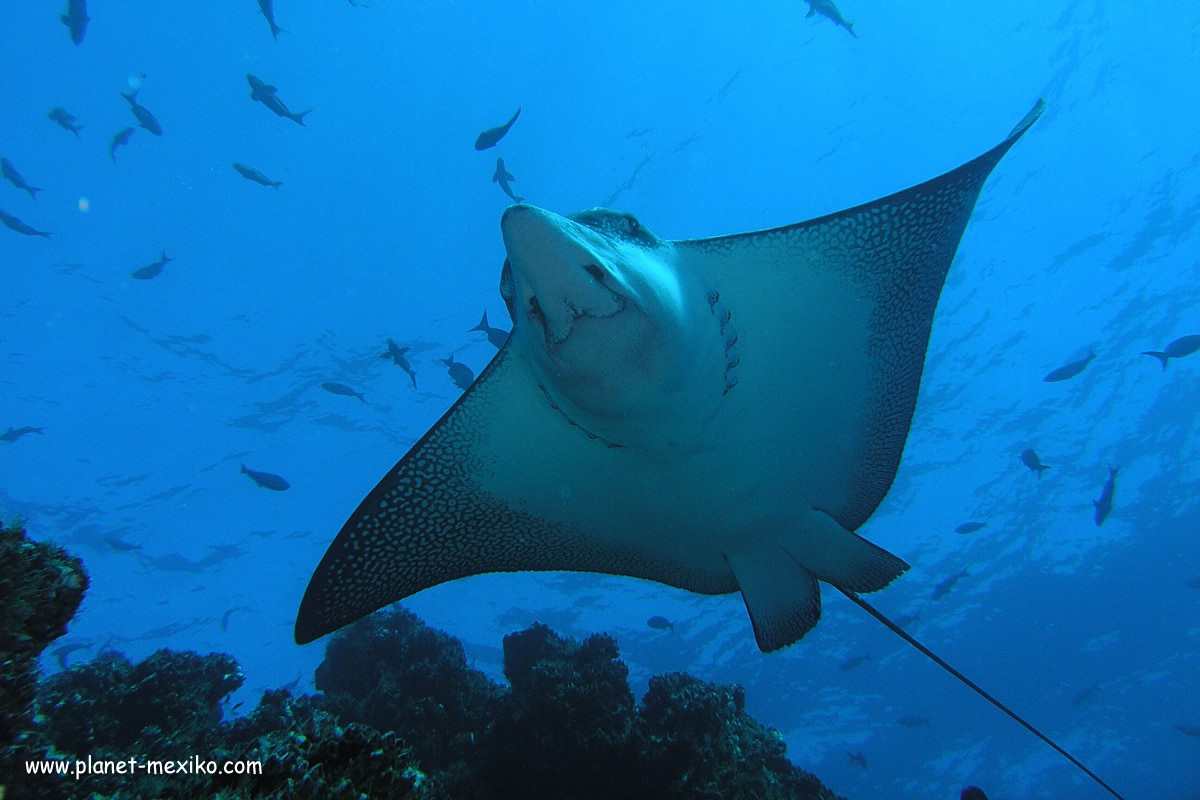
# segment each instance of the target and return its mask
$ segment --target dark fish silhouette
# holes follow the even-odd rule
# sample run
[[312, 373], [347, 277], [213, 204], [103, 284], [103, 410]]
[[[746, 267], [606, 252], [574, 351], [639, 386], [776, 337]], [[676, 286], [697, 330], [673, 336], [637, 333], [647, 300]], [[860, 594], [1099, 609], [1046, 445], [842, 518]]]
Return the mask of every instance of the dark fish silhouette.
[[980, 522], [968, 522], [959, 525], [955, 528], [955, 532], [961, 534], [967, 534], [975, 532], [987, 526], [986, 523]]
[[244, 177], [249, 180], [265, 186], [277, 188], [281, 186], [283, 182], [271, 180], [257, 170], [244, 164], [234, 162], [232, 165], [234, 169]]
[[667, 630], [674, 631], [674, 623], [668, 620], [664, 617], [660, 615], [654, 615], [648, 619], [646, 624], [651, 628], [659, 630]]
[[944, 579], [936, 585], [931, 595], [931, 599], [935, 600], [939, 599], [947, 594], [957, 582], [960, 579], [968, 576], [968, 572], [964, 570], [959, 573], [948, 577]]
[[140, 88], [130, 93], [121, 92], [121, 96], [127, 100], [130, 106], [130, 110], [138, 121], [140, 127], [157, 136], [161, 137], [163, 134], [163, 129], [161, 125], [151, 112], [145, 107], [137, 102], [136, 98]]
[[807, 0], [810, 6], [809, 12], [807, 13], [806, 18], [811, 17], [818, 14], [825, 17], [833, 22], [837, 25], [846, 29], [852, 36], [857, 37], [853, 29], [853, 23], [847, 22], [842, 16], [832, 0]]
[[1191, 737], [1200, 738], [1200, 726], [1192, 725], [1176, 725], [1175, 727], [1184, 734]]
[[0, 441], [9, 442], [15, 441], [26, 435], [34, 433], [42, 434], [45, 428], [39, 427], [23, 426], [19, 428], [10, 427], [2, 434], [0, 434]]
[[510, 181], [515, 181], [515, 178], [505, 169], [503, 158], [497, 158], [497, 165], [492, 179], [494, 183], [498, 183], [503, 192], [516, 203], [522, 203], [524, 198], [515, 195], [510, 185]]
[[110, 549], [116, 552], [130, 552], [142, 549], [142, 545], [126, 541], [117, 536], [105, 536], [104, 541]]
[[1200, 347], [1200, 335], [1189, 335], [1174, 340], [1168, 344], [1164, 351], [1147, 351], [1140, 353], [1159, 359], [1165, 372], [1169, 358], [1181, 358], [1197, 351]]
[[1099, 684], [1094, 685], [1081, 691], [1071, 700], [1071, 704], [1076, 707], [1081, 707], [1096, 697], [1102, 690]]
[[60, 645], [52, 650], [51, 652], [62, 671], [68, 668], [68, 658], [71, 653], [81, 650], [85, 650], [91, 648], [93, 643], [89, 642], [73, 642]]
[[897, 616], [893, 621], [897, 626], [903, 628], [919, 620], [919, 612], [914, 613], [908, 613]]
[[165, 250], [161, 252], [160, 259], [152, 263], [131, 272], [131, 277], [141, 280], [148, 280], [153, 278], [161, 273], [165, 264], [175, 259], [167, 256]]
[[982, 789], [976, 786], [967, 786], [960, 792], [960, 800], [988, 800], [987, 796]]
[[77, 46], [81, 44], [85, 36], [87, 24], [89, 20], [86, 11], [86, 0], [68, 0], [66, 12], [60, 15], [60, 20], [68, 27], [73, 42]]
[[908, 728], [931, 727], [931, 723], [929, 719], [925, 717], [907, 716], [906, 717], [902, 717], [897, 720], [900, 725]]
[[848, 672], [861, 666], [873, 658], [869, 654], [865, 654], [852, 657], [842, 662], [839, 666], [839, 671]]
[[1051, 467], [1041, 463], [1037, 454], [1032, 448], [1028, 448], [1020, 454], [1020, 458], [1023, 464], [1036, 473], [1039, 479], [1044, 471]]
[[849, 751], [845, 751], [848, 757], [850, 764], [858, 766], [866, 771], [868, 767], [867, 761], [864, 754], [860, 752], [853, 753]]
[[43, 189], [29, 185], [7, 158], [0, 157], [0, 172], [2, 176], [19, 189], [23, 190], [28, 192], [31, 198], [36, 199], [36, 193]]
[[1058, 382], [1067, 380], [1080, 374], [1095, 357], [1094, 351], [1089, 350], [1089, 354], [1085, 358], [1069, 363], [1050, 372], [1044, 378], [1044, 382]]
[[492, 327], [489, 324], [487, 313], [485, 309], [479, 324], [467, 332], [480, 331], [484, 332], [490, 344], [498, 349], [502, 347], [509, 335], [509, 331]]
[[51, 236], [51, 232], [40, 231], [33, 228], [18, 218], [0, 209], [0, 221], [7, 227], [15, 232], [30, 236], [40, 236], [46, 238]]
[[477, 151], [482, 151], [490, 148], [496, 145], [508, 132], [517, 119], [521, 111], [519, 106], [511, 119], [504, 125], [486, 130], [479, 134], [474, 146]]
[[258, 485], [263, 488], [275, 491], [283, 491], [290, 488], [290, 483], [279, 475], [267, 472], [250, 469], [243, 464], [241, 466], [241, 473], [246, 475]]
[[274, 17], [273, 4], [273, 0], [258, 0], [258, 4], [262, 13], [269, 25], [273, 38], [277, 39], [279, 32], [284, 31], [276, 23]]
[[1119, 469], [1109, 467], [1109, 476], [1102, 489], [1099, 499], [1093, 501], [1095, 509], [1094, 519], [1097, 526], [1101, 525], [1111, 512], [1113, 504], [1113, 498], [1115, 487], [1115, 479]]
[[394, 364], [400, 367], [410, 378], [414, 389], [416, 388], [416, 381], [415, 374], [406, 358], [405, 354], [409, 349], [409, 347], [399, 347], [391, 338], [387, 338], [387, 352], [380, 355], [380, 358], [392, 360]]
[[251, 89], [251, 99], [262, 104], [278, 116], [289, 118], [298, 124], [305, 125], [303, 119], [311, 110], [295, 113], [290, 111], [277, 94], [277, 87], [266, 83], [253, 74], [247, 74], [247, 79]]
[[220, 624], [221, 629], [223, 632], [227, 632], [231, 616], [237, 611], [246, 610], [250, 610], [246, 607], [235, 607], [227, 610], [223, 613]]
[[234, 543], [229, 545], [209, 545], [209, 549], [212, 551], [197, 562], [204, 568], [212, 567], [236, 557], [244, 555], [251, 552]]
[[109, 146], [110, 152], [110, 157], [115, 165], [115, 153], [118, 148], [124, 146], [129, 140], [135, 131], [134, 127], [128, 127], [118, 132], [113, 136]]
[[455, 361], [453, 355], [440, 360], [447, 367], [450, 378], [459, 389], [465, 391], [474, 382], [474, 373], [468, 366], [460, 362]]
[[77, 118], [61, 107], [54, 107], [47, 113], [47, 117], [65, 129], [75, 134], [78, 139], [79, 133], [83, 126], [75, 124]]
[[343, 396], [354, 397], [365, 403], [365, 398], [362, 393], [355, 390], [351, 387], [341, 383], [333, 382], [325, 382], [320, 385], [326, 390], [331, 393]]

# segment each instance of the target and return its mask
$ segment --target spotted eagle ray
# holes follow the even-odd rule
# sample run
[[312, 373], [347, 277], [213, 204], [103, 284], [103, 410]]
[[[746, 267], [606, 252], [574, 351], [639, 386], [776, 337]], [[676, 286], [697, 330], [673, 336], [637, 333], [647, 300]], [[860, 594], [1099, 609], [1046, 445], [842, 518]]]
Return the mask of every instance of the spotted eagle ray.
[[1102, 783], [1083, 765], [857, 596], [883, 588], [908, 568], [905, 561], [856, 535], [893, 483], [915, 406], [933, 317], [947, 272], [986, 177], [1043, 111], [1041, 100], [998, 146], [938, 178], [867, 204], [797, 224], [757, 232], [692, 240], [661, 240], [631, 215], [601, 208], [561, 216], [527, 204], [509, 206], [500, 227], [507, 252], [499, 287], [514, 324], [510, 336], [469, 388], [360, 503], [323, 556], [301, 601], [294, 639], [305, 644], [392, 602], [446, 581], [487, 572], [550, 570], [589, 571], [643, 578], [703, 594], [742, 593], [760, 650], [770, 652], [798, 641], [820, 618], [819, 580], [832, 585]]

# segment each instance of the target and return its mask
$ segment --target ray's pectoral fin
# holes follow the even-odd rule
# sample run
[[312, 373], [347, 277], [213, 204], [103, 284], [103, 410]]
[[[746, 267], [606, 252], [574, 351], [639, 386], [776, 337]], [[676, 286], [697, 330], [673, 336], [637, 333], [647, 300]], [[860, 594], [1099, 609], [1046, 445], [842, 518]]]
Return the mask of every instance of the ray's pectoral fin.
[[511, 343], [506, 343], [475, 382], [410, 451], [388, 472], [345, 523], [314, 572], [301, 603], [295, 627], [296, 643], [305, 644], [388, 604], [439, 583], [484, 572], [550, 569], [592, 568], [603, 561], [562, 527], [534, 516], [488, 490], [485, 484], [496, 471], [505, 469], [504, 454], [520, 451], [529, 458], [515, 463], [536, 464], [561, 444], [552, 431], [566, 427], [524, 378], [524, 371], [515, 366]]
[[752, 621], [758, 647], [766, 653], [793, 644], [819, 622], [821, 607], [818, 580], [824, 580], [844, 591], [859, 593], [882, 589], [910, 567], [906, 562], [844, 528], [823, 511], [813, 509], [802, 514], [792, 533], [745, 551], [726, 554]]

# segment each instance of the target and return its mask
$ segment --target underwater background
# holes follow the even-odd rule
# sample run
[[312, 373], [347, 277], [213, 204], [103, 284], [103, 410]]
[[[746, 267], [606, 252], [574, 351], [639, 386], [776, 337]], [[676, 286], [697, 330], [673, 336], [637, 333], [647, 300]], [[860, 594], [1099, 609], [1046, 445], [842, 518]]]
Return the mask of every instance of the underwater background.
[[[490, 179], [501, 156], [520, 196], [561, 214], [600, 204], [632, 212], [664, 239], [709, 236], [788, 224], [870, 200], [946, 172], [998, 143], [1039, 96], [1048, 110], [986, 184], [939, 303], [913, 426], [893, 490], [860, 533], [914, 566], [871, 601], [1130, 797], [1195, 798], [1200, 781], [1200, 562], [1199, 355], [1161, 363], [1143, 354], [1200, 331], [1200, 88], [1200, 19], [1191, 5], [1117, 2], [838, 3], [855, 36], [800, 3], [446, 3], [277, 1], [277, 40], [252, 0], [149, 4], [91, 1], [86, 35], [77, 46], [49, 3], [6, 4], [0, 51], [0, 153], [39, 194], [0, 180], [0, 208], [51, 238], [0, 228], [0, 429], [42, 428], [0, 443], [0, 514], [83, 557], [92, 586], [47, 674], [113, 647], [138, 660], [163, 647], [232, 653], [247, 677], [230, 702], [251, 709], [264, 689], [292, 684], [309, 692], [324, 646], [292, 643], [295, 610], [314, 565], [356, 503], [460, 394], [440, 360], [450, 355], [479, 372], [496, 351], [474, 327], [485, 308], [493, 325], [508, 327], [497, 284], [504, 253], [497, 222], [510, 200]], [[745, 687], [747, 711], [785, 736], [789, 757], [847, 798], [951, 798], [971, 782], [998, 799], [1103, 797], [1076, 769], [836, 594], [826, 591], [823, 621], [799, 643], [771, 656], [758, 652], [740, 596], [705, 597], [638, 580], [590, 574], [524, 573], [455, 580], [406, 599], [402, 606], [463, 641], [472, 666], [500, 679], [503, 636], [539, 620], [565, 636], [613, 633], [639, 698], [651, 676], [674, 670]], [[250, 100], [246, 72], [274, 85], [292, 111], [312, 110], [299, 126]], [[496, 148], [477, 153], [474, 138], [520, 109], [522, 115]], [[1112, 514], [1097, 526], [1093, 508], [1111, 468], [1118, 468]], [[162, 125], [161, 137], [140, 128], [121, 92], [132, 92]], [[380, 357], [387, 337], [406, 347], [416, 382]], [[241, 473], [241, 465], [286, 477], [288, 491], [268, 491]], [[1066, 382], [1042, 378], [1092, 351], [1096, 358]], [[233, 170], [237, 161], [283, 185], [258, 186]], [[77, 118], [78, 136], [46, 117], [57, 106]], [[1030, 447], [1050, 469], [1038, 477], [1019, 458]], [[171, 258], [150, 280], [132, 277], [164, 253]], [[362, 398], [327, 392], [327, 381], [351, 386]], [[133, 125], [130, 140], [110, 153], [114, 134]], [[674, 631], [647, 626], [654, 614], [672, 621]]]

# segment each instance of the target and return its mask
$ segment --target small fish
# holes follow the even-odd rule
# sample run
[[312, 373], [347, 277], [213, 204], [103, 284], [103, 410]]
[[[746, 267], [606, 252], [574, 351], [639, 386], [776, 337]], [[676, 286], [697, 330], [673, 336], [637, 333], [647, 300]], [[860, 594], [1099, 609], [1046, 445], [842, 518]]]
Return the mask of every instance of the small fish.
[[205, 568], [215, 566], [233, 558], [247, 554], [249, 551], [245, 550], [235, 543], [231, 545], [209, 545], [210, 553], [201, 559], [196, 563]]
[[290, 483], [279, 475], [267, 472], [250, 469], [243, 464], [241, 466], [241, 473], [246, 475], [260, 487], [274, 491], [284, 491], [290, 488]]
[[0, 209], [0, 220], [5, 226], [18, 233], [30, 236], [40, 236], [46, 238], [51, 236], [51, 232], [40, 231], [33, 228], [18, 218]]
[[235, 612], [245, 610], [250, 610], [246, 607], [234, 607], [225, 611], [222, 616], [220, 624], [221, 630], [224, 632], [228, 632], [228, 628], [231, 617]]
[[125, 541], [117, 536], [105, 536], [104, 540], [111, 550], [118, 552], [130, 552], [142, 549], [142, 545]]
[[659, 630], [668, 630], [673, 632], [675, 627], [674, 623], [660, 615], [654, 615], [648, 619], [646, 624], [651, 628]]
[[1200, 738], [1200, 726], [1192, 725], [1176, 725], [1175, 727], [1184, 734], [1191, 737]]
[[84, 39], [89, 18], [86, 12], [86, 0], [68, 0], [66, 12], [60, 15], [61, 22], [68, 27], [73, 43], [78, 46]]
[[136, 279], [143, 280], [148, 280], [153, 278], [161, 273], [165, 264], [175, 259], [167, 256], [165, 250], [161, 252], [160, 259], [152, 263], [131, 272], [131, 276]]
[[1101, 525], [1112, 511], [1114, 490], [1115, 490], [1115, 479], [1118, 473], [1118, 469], [1109, 466], [1109, 476], [1103, 487], [1099, 499], [1093, 501], [1095, 509], [1094, 519], [1097, 526]]
[[982, 789], [976, 786], [967, 786], [960, 792], [960, 800], [988, 800], [987, 796]]
[[277, 87], [266, 83], [256, 76], [248, 73], [246, 77], [251, 88], [250, 98], [262, 104], [278, 116], [289, 118], [300, 125], [305, 125], [303, 119], [311, 110], [295, 113], [291, 112], [277, 95]]
[[65, 671], [68, 667], [68, 658], [71, 653], [81, 650], [85, 650], [91, 648], [93, 643], [89, 642], [73, 642], [60, 645], [51, 651], [61, 669]]
[[510, 181], [515, 181], [515, 178], [505, 169], [503, 158], [497, 158], [497, 165], [492, 180], [494, 183], [498, 183], [503, 192], [516, 203], [522, 203], [524, 198], [515, 195], [510, 185]]
[[231, 707], [231, 712], [235, 712], [244, 705], [244, 701], [240, 701]]
[[869, 654], [865, 654], [852, 657], [842, 662], [839, 666], [839, 671], [846, 672], [861, 666], [867, 662], [874, 659]]
[[1081, 707], [1096, 697], [1102, 690], [1100, 684], [1096, 684], [1079, 692], [1071, 701], [1071, 705], [1077, 707]]
[[453, 355], [440, 360], [447, 367], [450, 378], [459, 389], [465, 391], [474, 382], [474, 373], [469, 367], [462, 363], [455, 361]]
[[1200, 350], [1200, 335], [1188, 335], [1174, 340], [1168, 344], [1164, 351], [1145, 351], [1140, 354], [1159, 358], [1163, 371], [1167, 368], [1169, 358], [1181, 358]]
[[919, 620], [919, 612], [903, 614], [894, 618], [893, 621], [897, 626], [903, 628]]
[[853, 753], [849, 751], [845, 751], [848, 757], [850, 764], [858, 766], [866, 771], [868, 767], [867, 761], [864, 754], [860, 752]]
[[1035, 451], [1031, 448], [1027, 448], [1019, 455], [1022, 463], [1037, 474], [1039, 480], [1043, 472], [1051, 467], [1040, 462], [1039, 458]]
[[853, 23], [848, 22], [844, 19], [832, 0], [807, 0], [810, 6], [809, 11], [806, 16], [808, 18], [818, 14], [825, 17], [833, 22], [837, 25], [846, 29], [853, 37], [857, 38], [853, 28]]
[[19, 428], [10, 427], [2, 434], [0, 434], [0, 441], [9, 442], [15, 441], [26, 435], [34, 433], [42, 434], [45, 428], [39, 427], [23, 426]]
[[43, 189], [29, 185], [7, 158], [0, 157], [0, 172], [2, 176], [19, 189], [27, 191], [32, 199], [36, 199], [36, 193]]
[[110, 143], [110, 157], [115, 165], [115, 153], [118, 148], [124, 146], [129, 140], [135, 131], [134, 127], [128, 127], [114, 134]]
[[352, 397], [356, 397], [361, 401], [365, 403], [365, 398], [362, 393], [355, 390], [351, 387], [341, 383], [333, 382], [323, 382], [320, 387], [331, 393], [343, 396]]
[[79, 132], [83, 126], [75, 124], [77, 118], [61, 107], [54, 107], [47, 113], [47, 117], [65, 129], [73, 133], [79, 138]]
[[154, 135], [161, 137], [163, 134], [163, 129], [161, 125], [151, 112], [145, 107], [137, 102], [136, 98], [140, 88], [130, 93], [120, 92], [121, 96], [127, 100], [130, 106], [130, 110], [138, 121], [140, 127], [145, 129]]
[[509, 335], [509, 331], [502, 329], [491, 327], [489, 324], [487, 313], [485, 309], [479, 324], [467, 332], [479, 331], [484, 332], [490, 344], [498, 349], [503, 346]]
[[1089, 350], [1089, 354], [1085, 358], [1071, 362], [1048, 373], [1044, 378], [1044, 382], [1058, 382], [1067, 380], [1080, 374], [1095, 357], [1094, 351]]
[[960, 524], [954, 529], [957, 534], [969, 534], [980, 530], [986, 527], [986, 523], [973, 521]]
[[968, 576], [968, 572], [964, 570], [959, 573], [948, 577], [944, 579], [936, 585], [931, 595], [931, 599], [935, 600], [939, 599], [947, 594], [957, 582], [960, 579]]
[[258, 0], [258, 4], [262, 13], [269, 25], [273, 38], [277, 40], [278, 33], [284, 31], [276, 23], [274, 17], [273, 4], [273, 0]]
[[479, 134], [474, 146], [477, 151], [482, 151], [490, 148], [496, 145], [508, 132], [517, 119], [521, 111], [519, 106], [515, 113], [507, 123], [501, 126], [488, 129]]
[[233, 162], [232, 167], [246, 179], [262, 185], [278, 189], [283, 183], [279, 181], [273, 181], [268, 178], [257, 170], [244, 164]]
[[925, 717], [906, 716], [898, 719], [897, 721], [901, 726], [909, 728], [927, 727], [931, 727], [931, 723], [929, 719]]
[[416, 379], [415, 374], [406, 358], [405, 354], [409, 349], [409, 347], [399, 347], [391, 338], [387, 338], [387, 352], [380, 355], [380, 358], [391, 360], [405, 372], [410, 378], [414, 389], [416, 389]]

